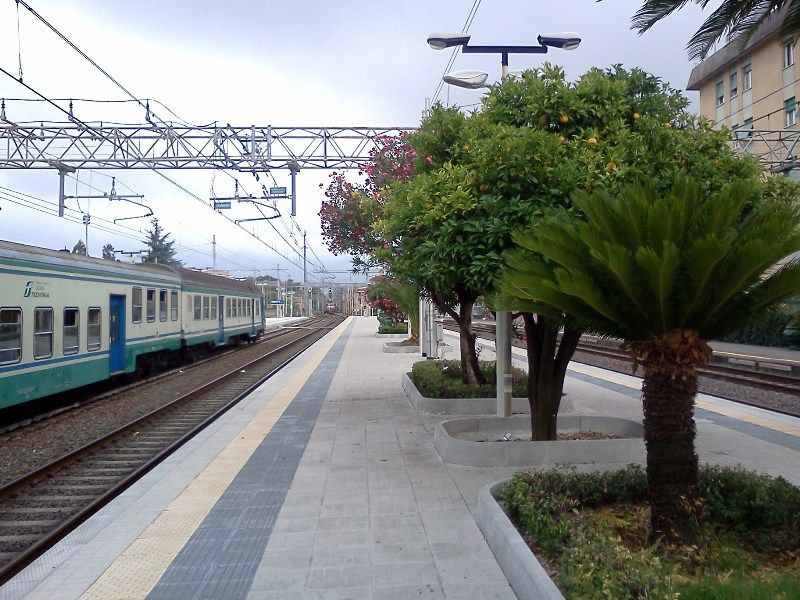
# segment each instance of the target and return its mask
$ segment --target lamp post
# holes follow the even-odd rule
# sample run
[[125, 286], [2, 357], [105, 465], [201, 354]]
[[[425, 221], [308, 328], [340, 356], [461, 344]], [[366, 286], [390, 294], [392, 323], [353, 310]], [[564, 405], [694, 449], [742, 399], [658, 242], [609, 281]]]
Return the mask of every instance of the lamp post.
[[[508, 54], [546, 54], [551, 47], [566, 50], [574, 50], [581, 44], [581, 38], [576, 32], [569, 32], [538, 35], [538, 45], [489, 45], [469, 46], [470, 36], [463, 33], [434, 32], [428, 36], [427, 42], [434, 50], [442, 50], [449, 47], [461, 46], [462, 53], [491, 54], [501, 54], [501, 80], [508, 76]], [[511, 367], [512, 363], [511, 340], [511, 312], [497, 312], [495, 344], [496, 348], [496, 381], [497, 415], [506, 417], [511, 415], [512, 382]], [[443, 81], [448, 84], [468, 89], [478, 89], [486, 86], [488, 74], [482, 71], [458, 71], [444, 75]]]

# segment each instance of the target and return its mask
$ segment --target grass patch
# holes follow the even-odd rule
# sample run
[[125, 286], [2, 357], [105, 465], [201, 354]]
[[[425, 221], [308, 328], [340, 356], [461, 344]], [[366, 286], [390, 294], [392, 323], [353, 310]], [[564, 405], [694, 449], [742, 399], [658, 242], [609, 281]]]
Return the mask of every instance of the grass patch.
[[[494, 397], [496, 393], [496, 370], [494, 362], [486, 361], [479, 361], [481, 370], [486, 378], [487, 383], [483, 385], [470, 386], [462, 382], [460, 361], [448, 360], [437, 360], [416, 362], [412, 367], [411, 379], [422, 396], [432, 398], [477, 398]], [[527, 393], [527, 374], [519, 368], [512, 368], [512, 396], [517, 397], [525, 397]]]
[[649, 508], [646, 503], [646, 474], [640, 466], [630, 466], [618, 471], [584, 474], [559, 468], [533, 473], [518, 473], [499, 497], [509, 509], [520, 530], [567, 598], [632, 598], [697, 600], [800, 599], [800, 489], [784, 480], [750, 472], [740, 468], [702, 467], [699, 482], [705, 500], [706, 520], [699, 539], [692, 546], [648, 545]]
[[379, 334], [406, 334], [408, 331], [408, 325], [405, 323], [399, 323], [395, 324], [380, 325], [378, 331]]

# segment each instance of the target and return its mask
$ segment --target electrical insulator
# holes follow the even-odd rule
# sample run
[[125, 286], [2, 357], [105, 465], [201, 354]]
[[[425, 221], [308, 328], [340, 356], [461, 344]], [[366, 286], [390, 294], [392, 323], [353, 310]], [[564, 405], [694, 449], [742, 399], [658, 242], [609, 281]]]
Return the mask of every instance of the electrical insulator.
[[83, 217], [83, 224], [85, 225], [89, 225], [90, 223], [90, 215], [88, 214], [84, 214]]

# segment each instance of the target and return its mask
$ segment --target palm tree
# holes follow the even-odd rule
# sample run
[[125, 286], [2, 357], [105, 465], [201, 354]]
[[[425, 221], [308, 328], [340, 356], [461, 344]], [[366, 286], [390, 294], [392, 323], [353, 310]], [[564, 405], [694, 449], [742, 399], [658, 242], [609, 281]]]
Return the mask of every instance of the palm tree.
[[780, 303], [800, 290], [800, 260], [796, 256], [777, 269], [774, 265], [800, 251], [800, 209], [787, 203], [760, 199], [753, 183], [735, 182], [716, 194], [703, 195], [699, 183], [679, 177], [668, 193], [660, 195], [650, 188], [628, 188], [617, 198], [602, 192], [572, 198], [582, 217], [563, 214], [547, 219], [516, 238], [520, 248], [509, 255], [502, 281], [503, 295], [523, 299], [534, 312], [569, 321], [598, 335], [620, 338], [637, 366], [642, 365], [644, 374], [642, 393], [652, 538], [690, 539], [703, 514], [697, 486], [698, 459], [695, 450], [694, 400], [697, 390], [697, 368], [707, 364], [713, 353], [706, 342], [733, 329], [745, 319]]
[[[729, 40], [742, 35], [745, 41], [776, 11], [785, 9], [784, 13], [776, 18], [784, 15], [783, 34], [790, 34], [800, 29], [800, 0], [723, 0], [689, 41], [687, 48], [691, 59], [701, 59], [705, 57], [716, 42], [725, 35]], [[633, 18], [633, 28], [642, 33], [648, 30], [656, 23], [687, 4], [688, 0], [646, 0]], [[704, 8], [711, 0], [693, 0]]]
[[408, 316], [411, 326], [411, 335], [409, 339], [415, 341], [419, 341], [419, 297], [420, 291], [418, 286], [393, 277], [383, 276], [373, 281], [369, 286], [368, 293], [370, 299], [387, 298], [391, 300]]

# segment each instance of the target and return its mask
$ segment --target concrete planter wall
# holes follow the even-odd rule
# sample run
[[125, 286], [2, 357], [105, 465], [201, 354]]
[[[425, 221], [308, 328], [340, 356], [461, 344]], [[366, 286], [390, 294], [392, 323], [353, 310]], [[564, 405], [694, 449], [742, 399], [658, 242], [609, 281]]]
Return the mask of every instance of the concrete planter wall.
[[[402, 377], [402, 386], [412, 404], [417, 412], [438, 415], [489, 415], [497, 413], [497, 403], [496, 398], [429, 398], [421, 395], [411, 379], [409, 373], [404, 373]], [[527, 398], [512, 398], [512, 413], [530, 414], [530, 406]], [[574, 404], [570, 398], [564, 396], [561, 403], [560, 412], [571, 412], [574, 408]]]
[[410, 335], [408, 333], [388, 334], [384, 334], [376, 333], [375, 336], [382, 339], [407, 339]]
[[419, 344], [412, 345], [399, 345], [403, 342], [386, 342], [383, 347], [383, 353], [420, 353], [420, 348]]
[[434, 444], [442, 459], [451, 464], [485, 467], [550, 465], [557, 464], [576, 464], [641, 463], [644, 459], [643, 427], [640, 422], [610, 417], [566, 415], [558, 417], [558, 431], [592, 431], [617, 435], [620, 439], [546, 441], [540, 442], [488, 441], [477, 441], [481, 438], [493, 441], [508, 432], [530, 435], [530, 422], [528, 416], [498, 417], [476, 417], [444, 421], [436, 426], [434, 433]]
[[503, 506], [495, 499], [495, 495], [509, 480], [482, 487], [479, 493], [475, 517], [479, 527], [516, 595], [521, 599], [552, 600], [565, 600], [562, 595], [510, 520]]

